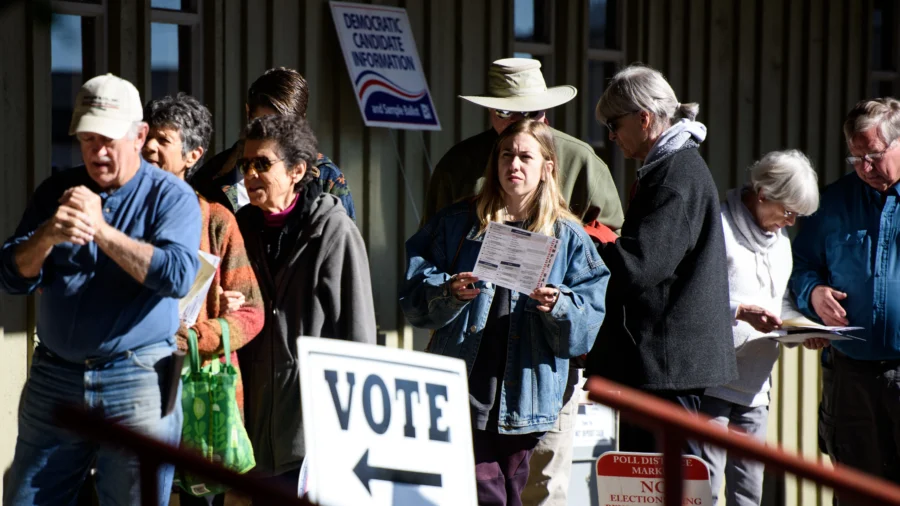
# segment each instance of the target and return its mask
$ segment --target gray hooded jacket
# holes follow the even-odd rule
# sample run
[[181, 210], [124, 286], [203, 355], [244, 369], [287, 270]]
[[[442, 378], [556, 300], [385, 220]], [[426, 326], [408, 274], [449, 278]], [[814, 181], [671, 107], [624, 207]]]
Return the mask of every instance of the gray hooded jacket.
[[299, 336], [327, 337], [375, 344], [376, 327], [369, 266], [364, 242], [356, 226], [346, 213], [337, 197], [329, 194], [320, 194], [305, 201], [302, 194], [286, 225], [295, 231], [284, 235], [282, 247], [285, 251], [277, 269], [271, 270], [264, 237], [264, 217], [262, 211], [253, 206], [245, 206], [237, 216], [248, 254], [262, 290], [266, 313], [265, 325], [260, 334], [238, 353], [245, 391], [245, 424], [254, 448], [257, 464], [256, 471], [273, 475], [299, 468], [305, 455], [299, 385], [299, 373], [296, 341]]

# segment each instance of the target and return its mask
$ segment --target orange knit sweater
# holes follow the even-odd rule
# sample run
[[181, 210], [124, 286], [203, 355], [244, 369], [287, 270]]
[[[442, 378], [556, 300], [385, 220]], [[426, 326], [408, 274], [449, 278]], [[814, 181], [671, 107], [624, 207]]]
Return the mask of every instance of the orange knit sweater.
[[[204, 361], [223, 353], [221, 325], [215, 318], [224, 318], [230, 327], [230, 344], [232, 362], [238, 372], [237, 403], [243, 410], [243, 389], [236, 351], [256, 336], [262, 329], [264, 322], [264, 305], [256, 277], [248, 258], [243, 239], [233, 214], [223, 206], [200, 197], [203, 233], [201, 237], [200, 250], [218, 256], [221, 260], [208, 293], [206, 305], [201, 309], [197, 322], [192, 328], [197, 334], [199, 351]], [[224, 291], [237, 291], [243, 293], [246, 303], [239, 309], [229, 313], [220, 303], [217, 287], [221, 287]]]

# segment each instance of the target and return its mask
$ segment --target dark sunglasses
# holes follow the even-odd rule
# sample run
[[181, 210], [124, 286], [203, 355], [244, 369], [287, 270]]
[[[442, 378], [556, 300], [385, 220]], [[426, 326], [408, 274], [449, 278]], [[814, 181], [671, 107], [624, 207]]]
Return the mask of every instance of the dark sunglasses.
[[617, 121], [629, 115], [634, 114], [639, 111], [634, 111], [632, 112], [626, 113], [607, 120], [605, 124], [608, 129], [609, 129], [610, 133], [614, 133], [617, 129]]
[[529, 119], [535, 119], [541, 116], [545, 111], [531, 111], [527, 112], [511, 111], [495, 109], [494, 114], [500, 119], [508, 119], [516, 114], [521, 114], [524, 118]]
[[245, 158], [237, 159], [236, 166], [242, 175], [246, 175], [249, 170], [252, 169], [261, 174], [267, 172], [275, 164], [283, 160], [271, 160], [265, 157], [259, 156], [261, 157]]

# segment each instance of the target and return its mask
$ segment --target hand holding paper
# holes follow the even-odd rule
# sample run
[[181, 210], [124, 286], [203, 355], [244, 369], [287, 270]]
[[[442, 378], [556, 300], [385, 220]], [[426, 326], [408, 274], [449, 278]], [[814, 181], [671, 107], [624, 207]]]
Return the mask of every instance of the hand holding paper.
[[544, 287], [557, 255], [559, 242], [556, 238], [524, 230], [492, 221], [488, 225], [473, 274], [480, 280], [494, 283], [499, 286], [525, 294], [531, 294]]

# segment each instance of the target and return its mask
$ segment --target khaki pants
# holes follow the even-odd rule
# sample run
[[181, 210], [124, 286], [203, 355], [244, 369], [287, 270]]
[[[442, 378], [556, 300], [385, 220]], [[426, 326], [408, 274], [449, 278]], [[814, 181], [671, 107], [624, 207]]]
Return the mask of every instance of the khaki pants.
[[555, 427], [544, 436], [535, 449], [530, 461], [530, 472], [527, 484], [522, 494], [522, 502], [524, 506], [566, 506], [572, 465], [574, 426], [578, 403], [578, 396], [573, 395], [578, 376], [577, 370], [573, 369], [570, 373], [570, 379], [563, 397], [563, 405]]

